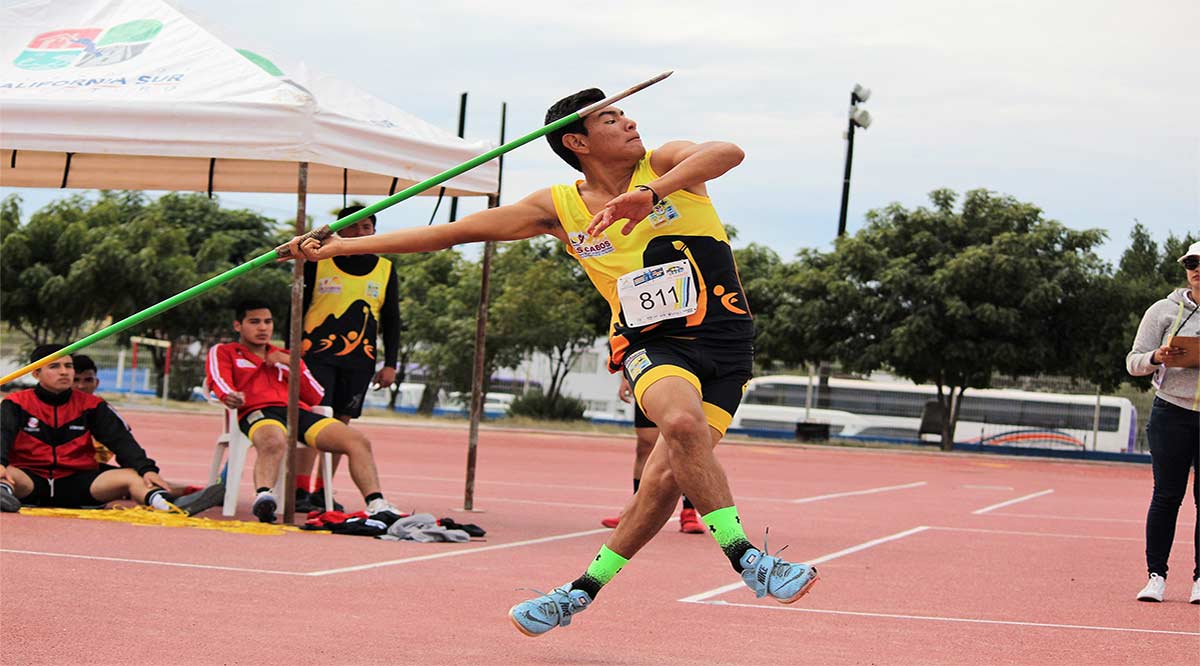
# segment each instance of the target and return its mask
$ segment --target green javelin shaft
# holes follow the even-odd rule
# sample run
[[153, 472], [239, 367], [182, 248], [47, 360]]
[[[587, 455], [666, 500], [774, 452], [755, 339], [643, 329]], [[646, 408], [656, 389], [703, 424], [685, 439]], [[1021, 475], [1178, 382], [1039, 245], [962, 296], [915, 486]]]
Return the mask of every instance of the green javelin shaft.
[[[440, 184], [512, 150], [583, 118], [666, 78], [674, 72], [668, 71], [556, 121], [423, 181], [331, 224], [326, 229], [330, 232], [336, 231]], [[145, 309], [69, 345], [61, 350], [27, 365], [1, 378], [0, 384], [5, 384], [61, 358], [138, 324], [245, 273], [290, 256], [285, 250], [287, 246], [281, 246], [190, 288], [155, 305]]]

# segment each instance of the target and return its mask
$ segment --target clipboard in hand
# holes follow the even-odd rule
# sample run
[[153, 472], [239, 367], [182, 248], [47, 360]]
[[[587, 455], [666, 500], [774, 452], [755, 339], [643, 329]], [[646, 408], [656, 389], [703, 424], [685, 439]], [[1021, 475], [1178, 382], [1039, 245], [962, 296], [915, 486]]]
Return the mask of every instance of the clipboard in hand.
[[1190, 336], [1172, 336], [1167, 345], [1184, 349], [1185, 353], [1181, 356], [1164, 359], [1164, 363], [1167, 367], [1188, 368], [1195, 368], [1200, 367], [1200, 337]]

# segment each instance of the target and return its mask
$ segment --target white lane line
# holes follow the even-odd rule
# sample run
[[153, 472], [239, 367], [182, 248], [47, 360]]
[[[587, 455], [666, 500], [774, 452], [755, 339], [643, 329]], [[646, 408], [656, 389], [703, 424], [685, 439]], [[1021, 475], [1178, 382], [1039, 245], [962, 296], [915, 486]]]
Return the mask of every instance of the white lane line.
[[[891, 541], [897, 540], [930, 529], [928, 526], [919, 526], [908, 530], [869, 541], [841, 550], [806, 561], [807, 564], [815, 565], [823, 563]], [[678, 601], [688, 603], [701, 603], [706, 599], [726, 593], [744, 587], [744, 583], [738, 582], [719, 587], [705, 592], [679, 599]]]
[[[942, 531], [1013, 535], [1022, 536], [1028, 536], [1106, 540], [1145, 542], [1143, 537], [1126, 537], [1104, 536], [1081, 534], [1050, 533], [1044, 532], [1018, 531], [952, 527], [945, 527], [933, 526], [929, 529]], [[1174, 543], [1185, 543], [1191, 539], [1177, 539]]]
[[7, 549], [0, 549], [0, 552], [6, 553], [48, 557], [54, 557], [126, 563], [133, 564], [142, 564], [175, 567], [239, 572], [277, 575], [300, 576], [312, 575], [300, 572], [258, 569], [172, 562], [84, 555]]
[[813, 609], [792, 606], [772, 605], [762, 605], [743, 603], [733, 603], [718, 600], [699, 602], [707, 605], [730, 606], [768, 610], [776, 610], [807, 613], [879, 618], [982, 624], [988, 624], [1059, 629], [1068, 629], [1136, 633], [1190, 636], [1200, 636], [1200, 632], [1192, 632], [1168, 630], [1142, 629], [1137, 628], [1063, 624], [968, 618], [882, 613]]
[[606, 528], [597, 529], [551, 536], [521, 541], [474, 548], [456, 550], [426, 555], [398, 559], [340, 568], [315, 571], [305, 574], [311, 576], [322, 576], [359, 571], [424, 561], [458, 556], [511, 548], [613, 532]]
[[1048, 489], [999, 503], [973, 511], [972, 514], [977, 515], [985, 514], [994, 510], [1053, 493], [1054, 489]]
[[[1091, 522], [1145, 524], [1145, 518], [1132, 519], [1074, 516], [1066, 516], [1046, 514], [1027, 514], [1002, 512], [992, 514], [993, 516], [1027, 518], [1034, 519], [1082, 521]], [[1187, 527], [1193, 527], [1194, 523], [1184, 521], [1180, 515], [1180, 519], [1177, 523], [1177, 529]]]
[[790, 500], [791, 504], [800, 504], [850, 496], [865, 495], [919, 487], [927, 485], [927, 482], [923, 481], [908, 484], [888, 486], [868, 489], [828, 494], [808, 497]]

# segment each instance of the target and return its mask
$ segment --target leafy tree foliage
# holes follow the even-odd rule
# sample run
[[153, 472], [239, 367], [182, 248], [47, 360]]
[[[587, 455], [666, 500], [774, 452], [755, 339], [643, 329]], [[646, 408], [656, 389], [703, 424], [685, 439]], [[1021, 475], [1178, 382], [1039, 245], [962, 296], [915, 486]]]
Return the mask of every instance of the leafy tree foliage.
[[1092, 250], [1104, 237], [1099, 230], [1074, 231], [1044, 217], [1036, 206], [983, 190], [969, 191], [958, 208], [956, 193], [939, 189], [930, 194], [932, 207], [909, 210], [897, 204], [867, 213], [867, 225], [854, 236], [841, 239], [832, 253], [805, 252], [782, 284], [794, 300], [783, 308], [790, 319], [784, 339], [793, 341], [787, 356], [798, 361], [833, 357], [851, 371], [866, 372], [885, 367], [916, 382], [936, 384], [944, 418], [942, 448], [951, 448], [959, 401], [965, 389], [988, 387], [994, 374], [1016, 375], [1071, 370], [1069, 347], [1095, 330], [1090, 321], [1081, 318], [1083, 298], [1106, 268]]

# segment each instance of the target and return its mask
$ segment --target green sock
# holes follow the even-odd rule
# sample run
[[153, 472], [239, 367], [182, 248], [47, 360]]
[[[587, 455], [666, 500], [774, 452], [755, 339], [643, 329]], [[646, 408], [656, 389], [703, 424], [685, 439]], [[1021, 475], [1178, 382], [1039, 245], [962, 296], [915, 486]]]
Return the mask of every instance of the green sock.
[[583, 590], [594, 600], [600, 589], [609, 582], [628, 563], [628, 559], [614, 552], [605, 545], [600, 548], [597, 555], [583, 575], [572, 583], [572, 589]]
[[743, 568], [740, 562], [746, 551], [754, 547], [747, 539], [743, 530], [736, 506], [730, 506], [715, 510], [703, 516], [702, 519], [736, 571], [741, 572]]

